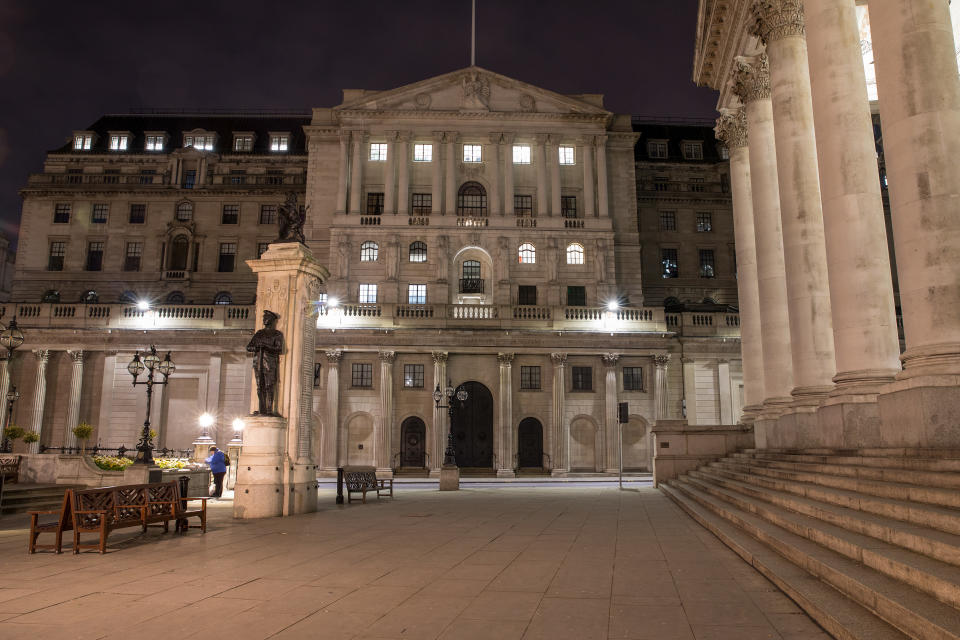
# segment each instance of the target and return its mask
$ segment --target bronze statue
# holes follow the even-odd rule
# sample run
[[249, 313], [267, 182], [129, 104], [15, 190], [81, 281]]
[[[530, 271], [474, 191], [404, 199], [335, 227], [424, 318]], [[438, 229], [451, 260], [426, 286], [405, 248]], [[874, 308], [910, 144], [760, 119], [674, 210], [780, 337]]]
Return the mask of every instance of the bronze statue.
[[278, 207], [278, 218], [279, 236], [275, 243], [298, 242], [302, 244], [306, 244], [303, 229], [306, 217], [306, 207], [297, 204], [297, 194], [294, 192], [289, 192], [285, 203]]
[[278, 315], [269, 310], [263, 310], [263, 323], [264, 327], [256, 332], [247, 346], [247, 351], [254, 354], [253, 366], [257, 388], [259, 408], [253, 415], [270, 416], [279, 416], [274, 410], [275, 395], [278, 379], [279, 357], [284, 349], [284, 336], [276, 327]]

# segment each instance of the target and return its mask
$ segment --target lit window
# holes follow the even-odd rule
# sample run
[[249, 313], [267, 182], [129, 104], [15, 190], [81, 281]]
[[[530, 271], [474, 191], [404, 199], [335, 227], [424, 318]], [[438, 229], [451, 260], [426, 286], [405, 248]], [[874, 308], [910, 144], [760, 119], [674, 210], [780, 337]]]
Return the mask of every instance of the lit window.
[[146, 142], [145, 147], [147, 151], [162, 151], [164, 147], [165, 140], [163, 135], [147, 135], [146, 138]]
[[237, 247], [237, 243], [233, 242], [226, 243], [221, 243], [219, 246], [218, 272], [233, 272], [235, 267], [235, 263]]
[[86, 133], [82, 134], [75, 134], [74, 141], [73, 150], [90, 150], [92, 147], [93, 134]]
[[271, 152], [284, 152], [288, 151], [289, 140], [289, 136], [285, 134], [279, 134], [275, 135], [271, 135], [270, 142], [270, 148]]
[[69, 223], [72, 209], [72, 205], [69, 203], [56, 203], [55, 208], [53, 222], [56, 223]]
[[584, 264], [584, 247], [578, 243], [572, 243], [567, 246], [566, 253], [566, 258], [567, 264], [576, 265], [580, 265]]
[[185, 222], [193, 219], [193, 207], [192, 203], [184, 201], [178, 204], [177, 207], [175, 217], [177, 221]]
[[103, 259], [104, 243], [103, 241], [88, 242], [88, 248], [87, 259], [85, 267], [86, 271], [101, 271]]
[[128, 242], [126, 245], [126, 253], [124, 263], [124, 271], [131, 272], [135, 272], [140, 270], [143, 250], [143, 242]]
[[239, 217], [240, 209], [239, 204], [227, 204], [223, 205], [222, 212], [221, 224], [239, 224]]
[[193, 147], [197, 149], [210, 151], [213, 150], [213, 135], [184, 135], [184, 147]]
[[683, 158], [689, 160], [702, 160], [703, 158], [702, 142], [683, 142]]
[[575, 149], [571, 146], [559, 146], [559, 165], [575, 165]]
[[660, 211], [660, 231], [676, 231], [676, 211]]
[[260, 211], [259, 224], [276, 224], [277, 220], [277, 205], [261, 205]]
[[225, 291], [221, 291], [216, 294], [214, 300], [214, 305], [229, 305], [233, 303], [231, 294]]
[[91, 223], [98, 224], [103, 224], [107, 223], [109, 210], [109, 204], [103, 203], [97, 203], [92, 205], [91, 216]]
[[359, 284], [359, 293], [358, 302], [362, 304], [372, 304], [377, 302], [377, 284]]
[[664, 141], [649, 141], [647, 144], [648, 157], [655, 159], [665, 159], [668, 157], [667, 150], [667, 143]]
[[424, 365], [420, 364], [404, 364], [404, 387], [409, 388], [424, 388]]
[[237, 135], [234, 140], [234, 151], [239, 152], [250, 152], [253, 148], [253, 135]]
[[409, 248], [409, 262], [422, 263], [427, 262], [427, 245], [421, 241], [414, 241]]
[[432, 194], [428, 193], [414, 193], [412, 196], [412, 201], [411, 206], [413, 215], [422, 216], [430, 215], [432, 210]]
[[709, 212], [698, 212], [696, 219], [696, 228], [697, 232], [708, 232], [712, 231], [712, 214]]
[[519, 261], [520, 264], [534, 264], [536, 261], [536, 250], [533, 244], [525, 243], [520, 245], [518, 253]]
[[679, 278], [678, 259], [678, 251], [674, 248], [661, 248], [662, 278]]
[[432, 162], [432, 144], [414, 144], [414, 162]]
[[623, 391], [643, 391], [643, 371], [642, 367], [623, 367]]
[[373, 241], [364, 241], [361, 246], [361, 262], [373, 262], [378, 260], [378, 244]]
[[388, 145], [385, 143], [371, 143], [369, 161], [387, 161], [387, 153]]
[[372, 363], [352, 363], [352, 386], [360, 388], [372, 388]]
[[129, 140], [129, 136], [125, 134], [112, 134], [110, 137], [110, 150], [117, 151], [123, 151], [127, 150]]
[[513, 145], [513, 164], [531, 164], [531, 149], [530, 145], [524, 144]]
[[408, 304], [417, 305], [421, 305], [426, 304], [426, 284], [408, 284]]
[[66, 242], [64, 241], [55, 241], [50, 243], [50, 248], [48, 260], [48, 271], [63, 271]]
[[700, 278], [711, 278], [715, 277], [715, 262], [714, 251], [711, 249], [699, 249], [700, 273]]
[[473, 145], [463, 144], [463, 162], [481, 162], [482, 158], [482, 145]]

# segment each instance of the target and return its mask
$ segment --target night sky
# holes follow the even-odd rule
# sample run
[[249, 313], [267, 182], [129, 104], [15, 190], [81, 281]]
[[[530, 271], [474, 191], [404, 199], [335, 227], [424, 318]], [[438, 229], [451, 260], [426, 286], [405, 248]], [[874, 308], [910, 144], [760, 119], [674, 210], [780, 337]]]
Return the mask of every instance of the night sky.
[[[302, 109], [339, 104], [343, 88], [388, 89], [469, 66], [470, 0], [244, 1], [168, 0], [164, 2], [0, 0], [0, 229], [14, 239], [20, 214], [19, 190], [30, 173], [41, 171], [45, 151], [63, 145], [74, 129], [83, 129], [104, 113], [122, 113], [133, 107], [188, 108], [263, 108]], [[477, 65], [561, 93], [604, 93], [608, 110], [648, 117], [713, 119], [716, 94], [691, 82], [697, 0], [478, 0]]]

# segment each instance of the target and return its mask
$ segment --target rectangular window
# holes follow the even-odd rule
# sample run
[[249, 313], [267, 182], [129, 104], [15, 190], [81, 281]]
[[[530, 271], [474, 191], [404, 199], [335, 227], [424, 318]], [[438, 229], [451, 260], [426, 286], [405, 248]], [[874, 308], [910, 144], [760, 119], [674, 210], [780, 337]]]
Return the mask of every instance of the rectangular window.
[[88, 243], [87, 261], [85, 267], [86, 271], [101, 271], [102, 269], [104, 242], [100, 241], [94, 241]]
[[624, 367], [622, 376], [623, 382], [623, 391], [643, 391], [643, 367]]
[[237, 185], [246, 184], [246, 170], [230, 170], [229, 183], [233, 185]]
[[702, 177], [695, 177], [691, 178], [691, 182], [689, 186], [691, 192], [705, 192], [705, 179]]
[[359, 388], [372, 388], [372, 363], [352, 363], [352, 387]]
[[654, 176], [654, 189], [658, 191], [665, 191], [669, 190], [669, 177], [663, 176]]
[[144, 224], [146, 215], [146, 204], [130, 204], [129, 221], [130, 224]]
[[414, 144], [414, 162], [432, 162], [432, 144]]
[[676, 211], [660, 211], [660, 231], [677, 231], [676, 220]]
[[567, 306], [586, 306], [586, 301], [585, 286], [567, 286]]
[[66, 242], [62, 241], [54, 241], [50, 243], [50, 247], [48, 261], [48, 271], [63, 271]]
[[277, 135], [271, 135], [270, 140], [270, 148], [271, 152], [284, 152], [288, 151], [289, 141], [289, 136], [285, 134], [281, 134]]
[[196, 179], [196, 170], [189, 170], [184, 172], [183, 183], [183, 189], [193, 189], [195, 185]]
[[518, 285], [518, 305], [537, 305], [537, 287], [534, 285]]
[[701, 278], [711, 278], [715, 277], [715, 262], [714, 251], [711, 249], [699, 249], [700, 275]]
[[228, 205], [223, 205], [222, 212], [221, 224], [239, 224], [239, 215], [240, 209], [239, 204], [226, 204]]
[[575, 165], [575, 148], [571, 146], [558, 146], [559, 156], [559, 165]]
[[86, 151], [92, 149], [92, 142], [93, 134], [77, 134], [74, 138], [74, 142], [73, 149]]
[[675, 278], [679, 277], [678, 260], [678, 252], [676, 248], [663, 248], [661, 251], [662, 275], [663, 278]]
[[69, 203], [57, 203], [55, 206], [53, 221], [55, 223], [69, 223], [72, 209], [72, 205]]
[[113, 151], [124, 151], [128, 149], [129, 136], [124, 134], [112, 134], [110, 137], [109, 149]]
[[408, 304], [417, 305], [421, 305], [426, 304], [426, 284], [408, 284]]
[[370, 143], [370, 150], [369, 161], [387, 161], [387, 155], [388, 145], [385, 143]]
[[683, 158], [689, 160], [702, 160], [703, 156], [702, 143], [698, 142], [685, 142], [683, 145]]
[[103, 224], [107, 223], [109, 210], [109, 204], [103, 203], [96, 203], [92, 205], [91, 214], [91, 223], [98, 224]]
[[650, 141], [647, 143], [648, 157], [655, 159], [667, 159], [667, 143], [664, 141]]
[[420, 364], [404, 364], [404, 388], [424, 388], [424, 365]]
[[237, 247], [237, 243], [233, 242], [229, 242], [227, 243], [220, 243], [219, 248], [218, 272], [234, 272]]
[[463, 162], [467, 163], [478, 162], [482, 161], [482, 145], [475, 145], [463, 144]]
[[253, 148], [253, 135], [237, 135], [234, 140], [234, 152], [250, 152]]
[[592, 367], [575, 366], [571, 368], [572, 372], [572, 391], [593, 391], [592, 378]]
[[261, 205], [259, 220], [259, 224], [276, 224], [277, 220], [277, 205]]
[[712, 214], [709, 212], [698, 212], [696, 215], [696, 228], [697, 232], [708, 232], [712, 231]]
[[162, 151], [163, 149], [165, 140], [163, 135], [147, 135], [146, 138], [145, 149], [148, 151]]
[[126, 247], [126, 251], [124, 263], [124, 271], [133, 272], [139, 271], [141, 267], [142, 254], [143, 250], [143, 242], [127, 242]]
[[268, 249], [269, 243], [267, 242], [257, 242], [257, 258], [259, 259]]
[[186, 135], [184, 138], [184, 147], [193, 147], [202, 150], [213, 150], [213, 135], [199, 135], [195, 136], [191, 135]]
[[561, 196], [561, 213], [564, 218], [577, 218], [577, 200], [576, 196]]
[[513, 146], [513, 164], [531, 164], [531, 147], [527, 144], [518, 144]]
[[423, 216], [430, 215], [432, 208], [432, 194], [428, 193], [414, 193], [412, 196], [411, 210], [413, 215]]
[[521, 366], [521, 373], [520, 388], [523, 390], [541, 390], [541, 366]]
[[515, 215], [519, 217], [531, 217], [533, 214], [533, 197], [530, 195], [514, 195], [514, 207]]
[[377, 284], [359, 284], [359, 291], [358, 302], [362, 304], [372, 304], [377, 302]]
[[382, 215], [384, 210], [384, 194], [382, 193], [367, 193], [367, 206], [366, 213], [369, 215]]
[[722, 160], [729, 160], [730, 158], [729, 148], [726, 146], [719, 146], [719, 155]]

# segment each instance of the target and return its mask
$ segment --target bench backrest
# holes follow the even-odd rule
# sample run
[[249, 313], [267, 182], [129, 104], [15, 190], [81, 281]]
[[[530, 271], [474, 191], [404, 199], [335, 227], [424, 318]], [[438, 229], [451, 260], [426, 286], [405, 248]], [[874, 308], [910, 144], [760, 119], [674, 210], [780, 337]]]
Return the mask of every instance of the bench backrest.
[[[137, 520], [141, 519], [142, 509], [146, 506], [148, 516], [173, 514], [172, 502], [177, 498], [176, 481], [172, 482], [117, 486], [75, 490], [73, 494], [73, 511], [106, 511], [108, 523], [113, 524], [125, 521]], [[99, 515], [80, 513], [78, 516], [81, 526], [96, 526], [99, 522]]]
[[376, 474], [374, 469], [356, 469], [352, 470], [345, 470], [344, 479], [348, 489], [354, 491], [371, 488], [375, 488], [377, 484]]
[[20, 465], [21, 459], [21, 455], [0, 454], [0, 470], [11, 471], [18, 470]]

